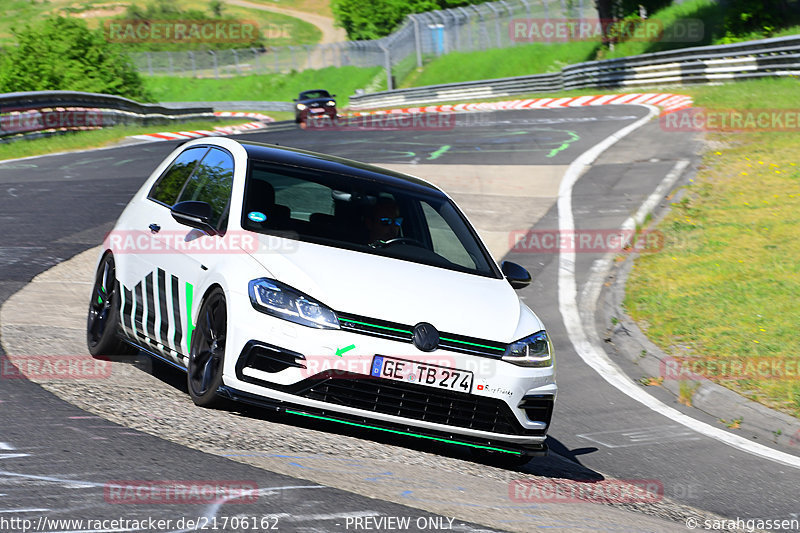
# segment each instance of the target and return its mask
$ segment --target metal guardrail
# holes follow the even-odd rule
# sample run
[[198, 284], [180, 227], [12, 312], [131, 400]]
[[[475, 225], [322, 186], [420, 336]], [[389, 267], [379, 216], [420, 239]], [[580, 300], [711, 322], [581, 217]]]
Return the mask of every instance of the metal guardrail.
[[195, 105], [212, 108], [216, 111], [294, 111], [294, 105], [292, 102], [280, 101], [205, 101], [203, 102], [161, 102], [160, 105], [170, 110]]
[[765, 77], [800, 76], [800, 35], [723, 45], [698, 47], [605, 60], [587, 62], [566, 66], [556, 73], [420, 87], [351, 96], [349, 108], [354, 109], [394, 106], [409, 106], [448, 101], [455, 101], [478, 97], [487, 98], [575, 89], [594, 88], [641, 87], [729, 81]]
[[208, 120], [217, 120], [210, 107], [192, 107], [170, 108], [154, 104], [144, 104], [122, 97], [102, 94], [70, 91], [36, 91], [0, 94], [0, 139], [6, 140], [23, 136], [40, 135], [44, 132], [54, 132], [72, 130], [96, 129], [121, 124], [146, 124], [199, 119]]

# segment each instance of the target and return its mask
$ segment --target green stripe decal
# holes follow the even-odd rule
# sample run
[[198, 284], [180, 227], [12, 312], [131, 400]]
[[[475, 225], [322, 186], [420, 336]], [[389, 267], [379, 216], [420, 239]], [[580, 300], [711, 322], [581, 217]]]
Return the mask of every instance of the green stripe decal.
[[191, 350], [191, 337], [195, 326], [192, 321], [193, 290], [193, 285], [187, 282], [186, 283], [186, 298], [187, 320], [187, 327], [186, 329], [187, 333], [186, 337], [187, 347], [187, 354], [189, 354]]
[[345, 421], [327, 417], [289, 410], [284, 411], [291, 414], [293, 414], [317, 419], [335, 422], [347, 425], [370, 429], [419, 438], [443, 442], [481, 449], [506, 453], [514, 455], [520, 455], [519, 453], [494, 447], [472, 444], [448, 439], [435, 437], [390, 429]]
[[348, 319], [339, 318], [339, 322], [350, 322], [376, 328], [394, 331], [406, 333], [414, 335], [412, 331], [406, 330], [377, 325]]
[[505, 351], [505, 348], [499, 348], [480, 344], [463, 341], [447, 338], [442, 337], [441, 340], [444, 341], [452, 342], [485, 348], [500, 351]]

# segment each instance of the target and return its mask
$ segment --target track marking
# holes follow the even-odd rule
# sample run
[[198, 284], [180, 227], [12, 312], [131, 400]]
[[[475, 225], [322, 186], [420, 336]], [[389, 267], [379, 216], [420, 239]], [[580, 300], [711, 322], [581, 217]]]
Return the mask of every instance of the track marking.
[[[575, 275], [576, 253], [563, 251], [559, 253], [558, 290], [559, 309], [570, 340], [577, 354], [606, 381], [623, 393], [652, 410], [703, 435], [745, 452], [788, 466], [800, 469], [800, 458], [765, 446], [697, 420], [663, 403], [643, 390], [628, 377], [605, 353], [594, 328], [584, 328], [577, 300], [577, 283]], [[572, 191], [574, 185], [583, 173], [596, 158], [615, 143], [642, 126], [658, 113], [657, 108], [648, 105], [649, 113], [641, 119], [623, 128], [586, 151], [571, 163], [560, 185], [557, 203], [559, 227], [560, 232], [572, 232], [575, 227], [572, 209]], [[612, 265], [613, 254], [609, 254], [606, 258], [597, 261], [587, 282], [586, 297], [581, 306], [587, 316], [593, 316], [604, 278]], [[677, 178], [674, 168], [664, 179], [659, 187], [645, 202], [636, 214], [643, 213], [646, 205], [655, 205], [659, 200], [654, 198], [668, 180]], [[637, 221], [631, 216], [622, 226], [631, 228]]]

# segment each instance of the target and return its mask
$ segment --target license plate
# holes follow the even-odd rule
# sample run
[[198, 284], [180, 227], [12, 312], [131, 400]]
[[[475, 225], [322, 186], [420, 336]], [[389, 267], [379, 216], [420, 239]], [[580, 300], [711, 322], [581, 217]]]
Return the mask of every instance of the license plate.
[[376, 355], [373, 360], [371, 371], [371, 376], [406, 382], [434, 388], [471, 393], [473, 381], [473, 372], [440, 366], [417, 361], [413, 361], [384, 356]]
[[324, 109], [320, 108], [310, 108], [310, 112], [313, 113], [320, 113], [324, 112]]

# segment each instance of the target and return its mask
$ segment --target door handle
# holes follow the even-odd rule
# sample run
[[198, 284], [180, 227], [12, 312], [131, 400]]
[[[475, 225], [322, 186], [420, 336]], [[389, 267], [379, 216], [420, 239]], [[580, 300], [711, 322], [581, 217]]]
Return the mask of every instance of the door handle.
[[153, 234], [157, 233], [160, 231], [161, 227], [158, 225], [154, 223], [149, 225], [149, 228]]

